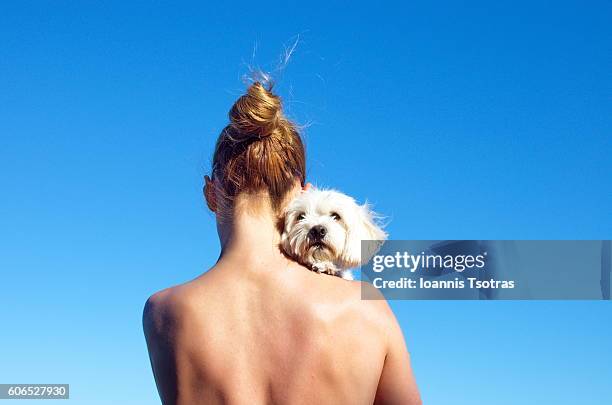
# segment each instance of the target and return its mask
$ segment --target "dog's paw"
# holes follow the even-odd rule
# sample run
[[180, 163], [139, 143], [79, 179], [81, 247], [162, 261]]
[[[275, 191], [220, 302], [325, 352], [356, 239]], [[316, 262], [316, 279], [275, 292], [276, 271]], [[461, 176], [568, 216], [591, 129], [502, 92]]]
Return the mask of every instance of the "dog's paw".
[[334, 276], [339, 274], [339, 270], [337, 268], [333, 263], [328, 261], [314, 263], [312, 263], [312, 270], [317, 272], [318, 273], [322, 273], [331, 275], [335, 275]]
[[323, 263], [313, 263], [311, 267], [313, 271], [318, 272], [316, 273], [321, 273], [325, 272], [325, 265], [324, 267]]

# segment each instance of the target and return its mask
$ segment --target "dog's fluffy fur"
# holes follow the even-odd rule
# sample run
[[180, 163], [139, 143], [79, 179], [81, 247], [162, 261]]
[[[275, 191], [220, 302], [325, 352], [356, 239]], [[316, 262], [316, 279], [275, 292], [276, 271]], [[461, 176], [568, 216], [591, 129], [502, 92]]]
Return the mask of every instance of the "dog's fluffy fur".
[[367, 204], [359, 205], [349, 196], [333, 190], [310, 189], [301, 194], [289, 204], [285, 212], [284, 228], [281, 239], [281, 247], [284, 252], [299, 262], [315, 271], [338, 276], [347, 279], [353, 279], [350, 269], [359, 266], [363, 259], [367, 261], [375, 254], [379, 244], [369, 252], [361, 252], [361, 240], [374, 240], [382, 242], [388, 237], [377, 220], [378, 216], [371, 210]]

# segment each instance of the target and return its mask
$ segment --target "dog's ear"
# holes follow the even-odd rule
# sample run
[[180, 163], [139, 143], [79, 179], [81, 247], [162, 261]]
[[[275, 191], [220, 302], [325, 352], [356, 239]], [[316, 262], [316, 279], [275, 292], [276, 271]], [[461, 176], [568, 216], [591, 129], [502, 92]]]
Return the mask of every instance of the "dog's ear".
[[279, 222], [279, 228], [281, 228], [281, 238], [280, 245], [282, 250], [286, 253], [290, 255], [294, 254], [289, 235], [291, 228], [295, 224], [296, 214], [294, 210], [287, 208], [283, 213], [282, 217]]
[[[356, 222], [349, 227], [343, 253], [341, 257], [342, 267], [349, 268], [357, 267], [362, 264], [362, 260], [367, 263], [376, 252], [387, 238], [387, 234], [377, 222], [379, 216], [371, 210], [367, 203], [361, 206], [358, 206]], [[362, 252], [362, 242], [363, 240], [376, 242], [367, 244], [367, 251]]]

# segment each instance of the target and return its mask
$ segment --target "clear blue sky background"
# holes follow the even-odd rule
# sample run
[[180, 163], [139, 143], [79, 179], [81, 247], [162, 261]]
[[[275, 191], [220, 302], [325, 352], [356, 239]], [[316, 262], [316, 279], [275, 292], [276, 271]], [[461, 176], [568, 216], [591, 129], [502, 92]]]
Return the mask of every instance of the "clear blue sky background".
[[[214, 140], [227, 121], [227, 110], [244, 88], [241, 78], [250, 65], [272, 70], [283, 48], [299, 34], [301, 41], [277, 87], [291, 116], [307, 126], [304, 133], [308, 148], [309, 180], [372, 201], [380, 212], [390, 217], [389, 231], [393, 239], [610, 239], [612, 227], [611, 102], [612, 9], [608, 1], [408, 2], [402, 5], [238, 3], [106, 2], [20, 1], [0, 4], [0, 382], [71, 383], [72, 404], [150, 404], [158, 401], [141, 330], [141, 309], [148, 295], [164, 287], [191, 279], [214, 263], [219, 251], [213, 219], [201, 199], [202, 176], [208, 171]], [[612, 308], [609, 302], [394, 302], [393, 307], [408, 340], [418, 381], [426, 404], [610, 404], [612, 373]]]

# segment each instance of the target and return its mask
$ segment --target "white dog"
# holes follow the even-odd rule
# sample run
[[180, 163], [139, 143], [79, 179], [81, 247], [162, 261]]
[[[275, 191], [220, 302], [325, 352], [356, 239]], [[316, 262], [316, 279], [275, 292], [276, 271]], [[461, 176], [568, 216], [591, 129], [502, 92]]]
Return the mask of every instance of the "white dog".
[[[286, 254], [315, 271], [338, 276], [350, 280], [352, 275], [349, 269], [359, 266], [363, 259], [367, 261], [372, 257], [387, 237], [377, 220], [378, 216], [366, 204], [358, 205], [353, 198], [333, 190], [310, 189], [301, 194], [289, 204], [285, 212], [284, 230], [281, 239], [281, 247]], [[369, 252], [361, 252], [361, 240], [376, 240]]]

